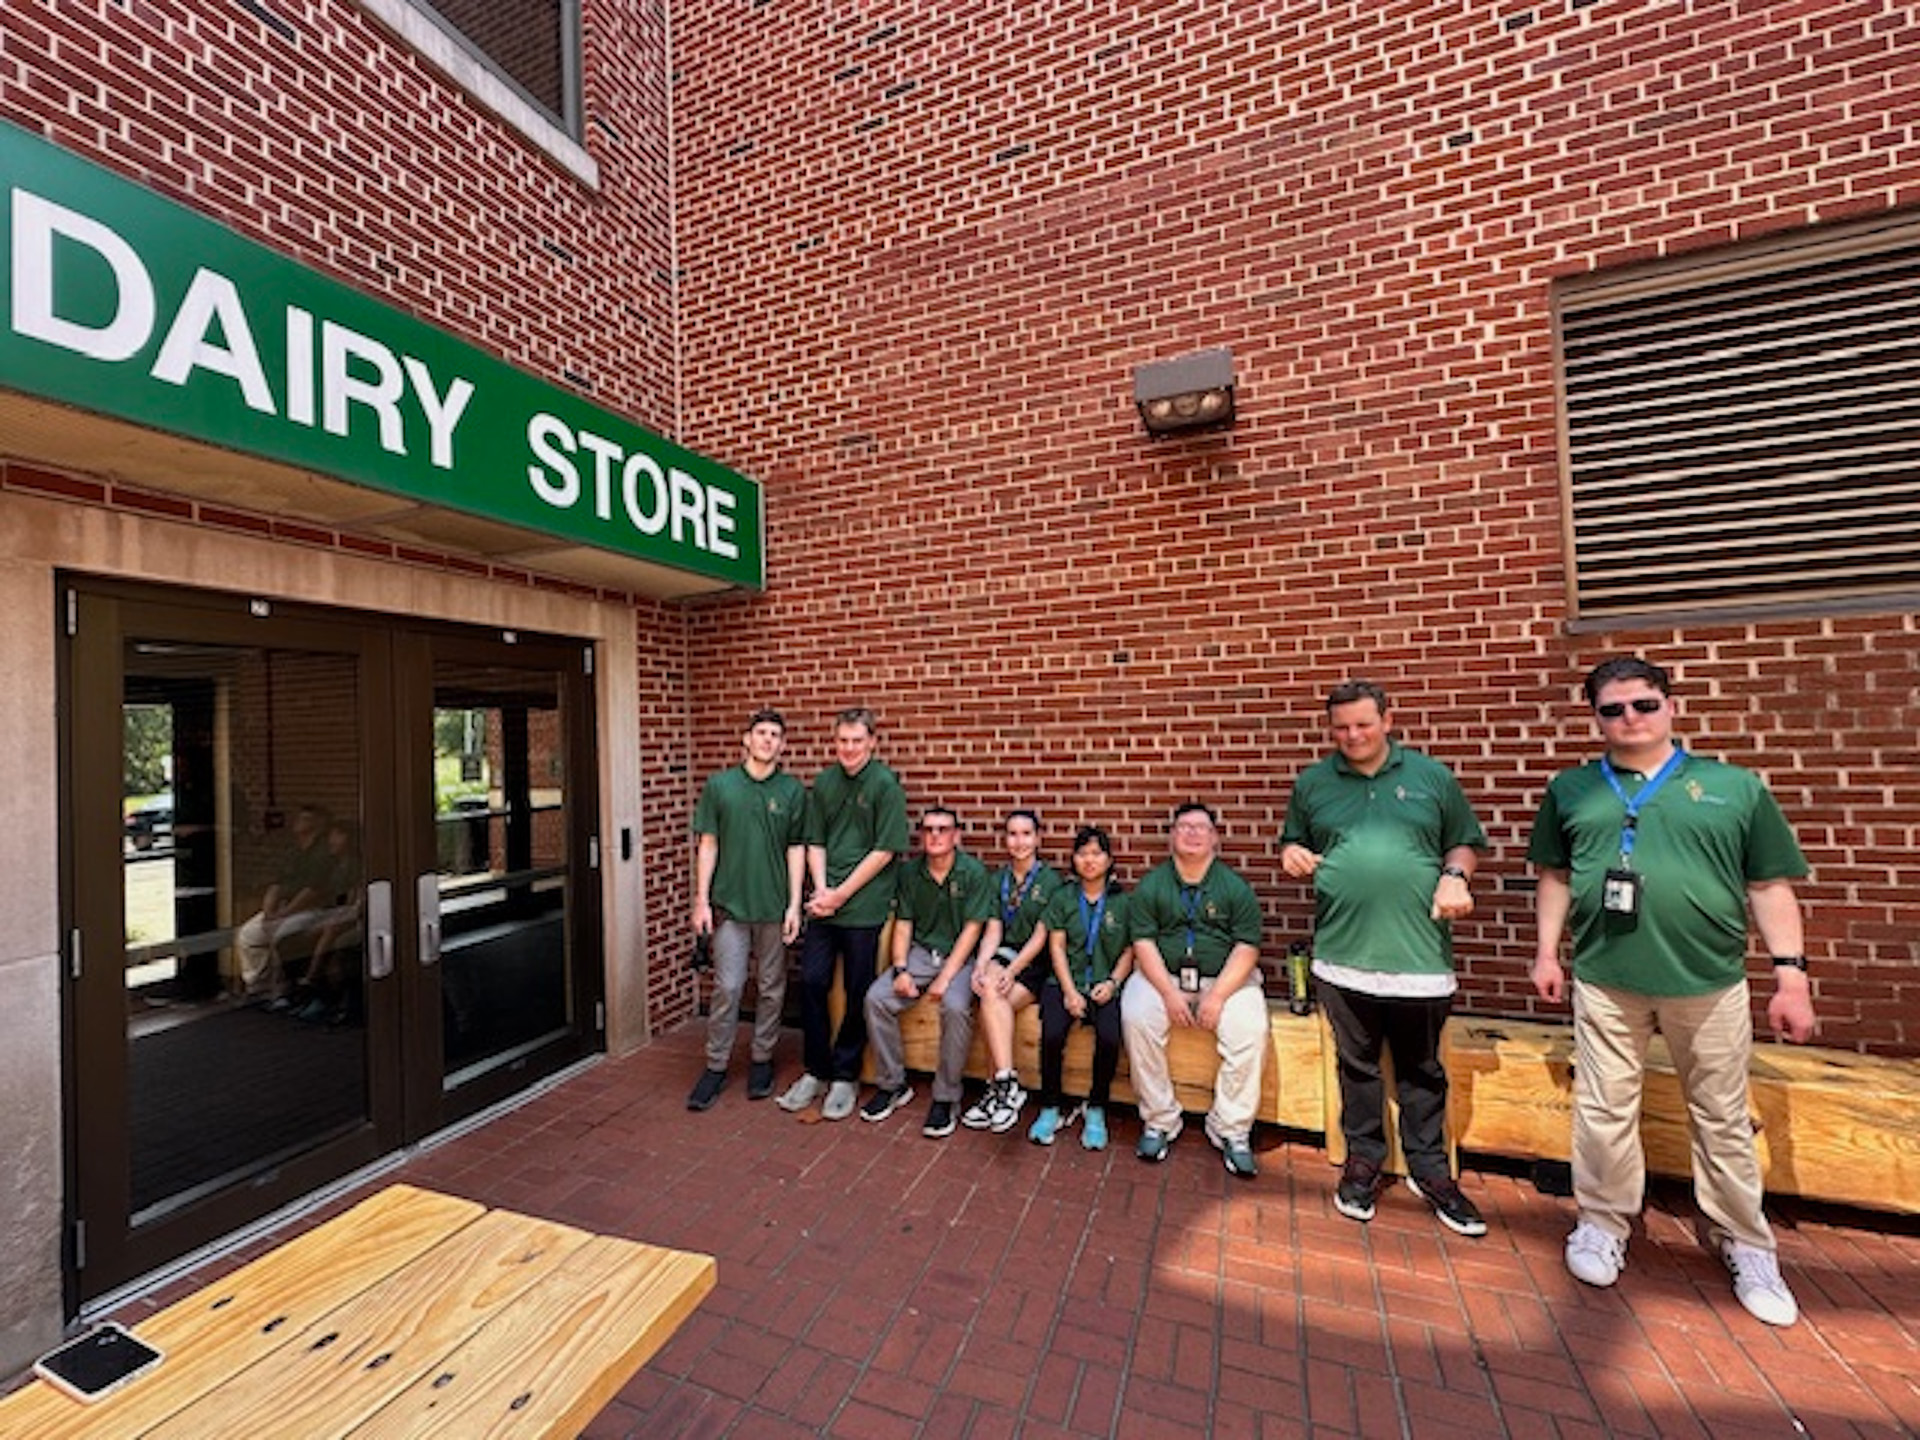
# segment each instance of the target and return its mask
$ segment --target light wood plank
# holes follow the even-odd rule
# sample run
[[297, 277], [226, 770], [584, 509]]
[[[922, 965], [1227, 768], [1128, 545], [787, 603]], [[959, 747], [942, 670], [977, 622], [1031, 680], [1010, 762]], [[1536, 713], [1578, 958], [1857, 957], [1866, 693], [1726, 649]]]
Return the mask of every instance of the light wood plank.
[[158, 1369], [102, 1401], [83, 1405], [38, 1379], [0, 1402], [0, 1437], [16, 1440], [110, 1440], [141, 1435], [230, 1378], [234, 1372], [285, 1347], [318, 1319], [482, 1216], [485, 1206], [408, 1186], [392, 1186], [319, 1227], [298, 1236], [132, 1328], [167, 1355]]
[[521, 1294], [482, 1329], [353, 1434], [356, 1440], [503, 1436], [571, 1440], [666, 1341], [713, 1287], [718, 1269], [711, 1256], [668, 1250], [610, 1237], [597, 1237], [576, 1251], [548, 1281]]
[[447, 1355], [556, 1272], [592, 1238], [587, 1232], [503, 1210], [482, 1216], [429, 1251], [315, 1321], [278, 1352], [251, 1366], [234, 1365], [229, 1379], [148, 1432], [149, 1440], [204, 1440], [208, 1436], [245, 1435], [251, 1440], [323, 1440], [344, 1435], [424, 1374], [430, 1376]]

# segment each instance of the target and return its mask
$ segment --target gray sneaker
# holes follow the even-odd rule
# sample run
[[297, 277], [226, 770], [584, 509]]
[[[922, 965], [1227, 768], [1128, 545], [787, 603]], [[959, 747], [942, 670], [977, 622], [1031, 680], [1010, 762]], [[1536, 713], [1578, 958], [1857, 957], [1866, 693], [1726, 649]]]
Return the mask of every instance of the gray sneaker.
[[825, 1082], [810, 1073], [803, 1073], [775, 1102], [780, 1108], [789, 1112], [803, 1111], [813, 1105], [826, 1087]]
[[822, 1110], [823, 1118], [830, 1121], [844, 1120], [853, 1114], [858, 1096], [857, 1082], [846, 1080], [837, 1080], [832, 1083]]

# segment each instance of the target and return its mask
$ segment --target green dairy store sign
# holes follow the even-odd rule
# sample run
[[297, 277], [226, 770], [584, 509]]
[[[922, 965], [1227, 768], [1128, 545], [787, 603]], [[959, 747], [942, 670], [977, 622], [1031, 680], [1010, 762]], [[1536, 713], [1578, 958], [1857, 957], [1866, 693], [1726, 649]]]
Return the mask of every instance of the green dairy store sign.
[[0, 268], [0, 386], [300, 467], [412, 499], [749, 587], [764, 584], [762, 496], [756, 483], [366, 296], [5, 122], [0, 122], [0, 183], [4, 183]]

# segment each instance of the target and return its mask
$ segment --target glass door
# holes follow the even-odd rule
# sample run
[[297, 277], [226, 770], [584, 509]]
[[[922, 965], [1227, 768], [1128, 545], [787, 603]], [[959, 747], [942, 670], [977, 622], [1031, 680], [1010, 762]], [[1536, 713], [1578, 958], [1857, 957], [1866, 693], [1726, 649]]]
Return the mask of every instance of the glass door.
[[99, 1293], [364, 1163], [400, 1142], [394, 1011], [372, 979], [392, 957], [386, 890], [367, 881], [392, 865], [390, 755], [371, 732], [388, 703], [386, 642], [375, 632], [81, 592], [72, 611], [68, 801], [70, 932], [68, 1017], [74, 1122], [69, 1169], [78, 1210], [73, 1259], [86, 1293]]
[[414, 888], [423, 981], [437, 984], [438, 1063], [410, 1072], [420, 1110], [446, 1122], [520, 1089], [529, 1079], [583, 1056], [601, 1032], [598, 963], [581, 964], [582, 938], [598, 938], [597, 851], [591, 826], [592, 765], [585, 652], [575, 645], [510, 637], [426, 636], [417, 641], [431, 685], [430, 828], [420, 830]]
[[260, 602], [88, 583], [73, 587], [63, 687], [69, 969], [70, 1183], [76, 1299], [97, 1296], [517, 1090], [598, 1047], [601, 962], [594, 840], [592, 708], [582, 645], [277, 608]]

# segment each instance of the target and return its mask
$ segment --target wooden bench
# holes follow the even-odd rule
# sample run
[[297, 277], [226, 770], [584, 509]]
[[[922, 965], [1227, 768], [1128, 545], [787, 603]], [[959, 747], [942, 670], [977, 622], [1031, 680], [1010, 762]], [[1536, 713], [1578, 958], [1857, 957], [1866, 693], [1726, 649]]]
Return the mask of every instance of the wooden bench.
[[[1327, 1123], [1322, 1054], [1324, 1023], [1318, 1016], [1294, 1017], [1283, 1004], [1269, 1001], [1269, 1050], [1262, 1065], [1262, 1089], [1255, 1119], [1291, 1128], [1320, 1132]], [[1212, 1033], [1188, 1029], [1171, 1033], [1169, 1043], [1170, 1069], [1181, 1108], [1190, 1113], [1204, 1112], [1211, 1104], [1218, 1058]], [[901, 1028], [907, 1069], [931, 1074], [938, 1062], [939, 1006], [924, 999], [903, 1014]], [[1015, 1015], [1014, 1060], [1023, 1085], [1031, 1090], [1039, 1084], [1039, 1007], [1030, 1005]], [[1091, 1085], [1093, 1035], [1087, 1027], [1077, 1027], [1069, 1039], [1064, 1061], [1063, 1086], [1069, 1096], [1084, 1096]], [[966, 1074], [979, 1081], [991, 1077], [992, 1069], [977, 1015]], [[1136, 1103], [1123, 1050], [1112, 1094], [1116, 1104]], [[844, 1011], [844, 998], [837, 980], [830, 1007], [836, 1024]], [[874, 1081], [871, 1052], [863, 1068], [863, 1079]]]
[[[1766, 1184], [1772, 1192], [1904, 1213], [1920, 1213], [1920, 1061], [1879, 1059], [1835, 1050], [1761, 1043], [1754, 1052], [1749, 1103]], [[1572, 1032], [1570, 1024], [1455, 1016], [1444, 1031], [1442, 1057], [1449, 1074], [1448, 1142], [1456, 1170], [1461, 1152], [1528, 1160], [1568, 1161], [1571, 1137]], [[1294, 1017], [1282, 1002], [1269, 1000], [1270, 1049], [1265, 1059], [1257, 1120], [1324, 1135], [1330, 1164], [1345, 1161], [1335, 1050], [1323, 1016]], [[1654, 1037], [1641, 1117], [1649, 1172], [1683, 1178], [1691, 1174], [1690, 1141], [1683, 1098], [1663, 1039]], [[1169, 1057], [1179, 1102], [1191, 1114], [1209, 1108], [1217, 1062], [1211, 1034], [1177, 1030], [1170, 1038]], [[932, 1073], [938, 1058], [938, 1007], [923, 1001], [901, 1017], [907, 1068]], [[1030, 1006], [1017, 1016], [1013, 1059], [1026, 1087], [1038, 1084], [1038, 1013]], [[1084, 1094], [1090, 1082], [1092, 1036], [1082, 1027], [1068, 1041], [1063, 1082], [1069, 1095]], [[978, 1022], [965, 1074], [983, 1081], [992, 1073]], [[1388, 1098], [1389, 1171], [1402, 1172], [1396, 1105]], [[1124, 1054], [1113, 1092], [1116, 1103], [1133, 1104]], [[836, 984], [832, 1005], [836, 1022], [845, 1002]]]
[[241, 1436], [266, 1428], [280, 1434], [387, 1437], [493, 1433], [538, 1437], [575, 1437], [714, 1287], [714, 1259], [591, 1233], [411, 1187], [395, 1185], [131, 1327], [166, 1355], [157, 1369], [94, 1404], [81, 1404], [38, 1378], [0, 1402], [0, 1437], [39, 1440]]
[[[1920, 1214], [1920, 1062], [1873, 1058], [1828, 1049], [1757, 1043], [1750, 1071], [1750, 1105], [1765, 1183], [1770, 1192]], [[1568, 1160], [1570, 1154], [1573, 1036], [1568, 1025], [1458, 1017], [1447, 1027], [1444, 1051], [1450, 1079], [1449, 1128], [1463, 1150], [1526, 1159]], [[1684, 1102], [1666, 1045], [1657, 1036], [1650, 1051], [1641, 1124], [1649, 1171], [1684, 1178], [1692, 1172]]]

